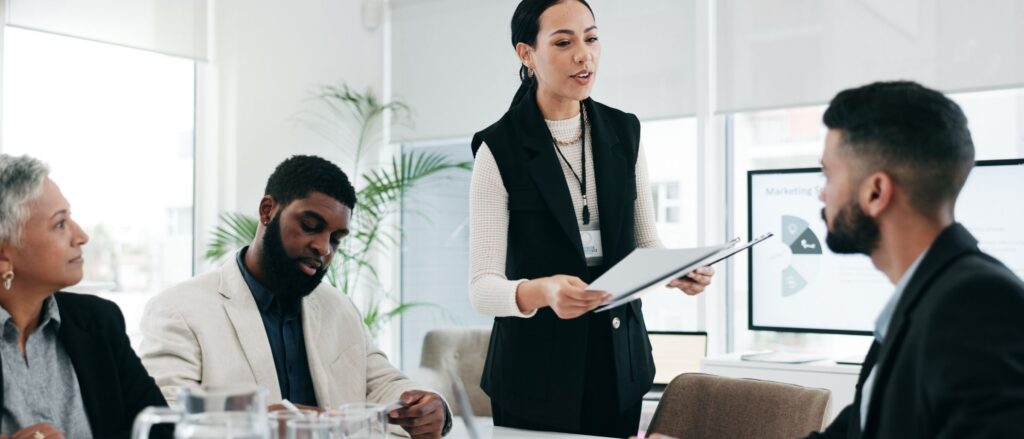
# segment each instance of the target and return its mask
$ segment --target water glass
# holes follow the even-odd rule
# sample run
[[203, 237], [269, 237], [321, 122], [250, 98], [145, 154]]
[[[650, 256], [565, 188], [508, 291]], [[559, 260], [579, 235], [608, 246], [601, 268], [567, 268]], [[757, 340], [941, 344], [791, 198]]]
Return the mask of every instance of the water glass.
[[266, 418], [266, 389], [253, 385], [239, 385], [237, 386], [218, 386], [184, 387], [178, 389], [175, 403], [170, 407], [148, 407], [138, 414], [133, 425], [132, 437], [137, 439], [148, 438], [152, 426], [163, 423], [172, 423], [176, 425], [175, 437], [181, 439], [219, 438], [246, 439], [250, 438], [261, 439], [268, 437]]
[[385, 406], [379, 404], [365, 403], [354, 403], [340, 406], [337, 410], [329, 410], [320, 414], [321, 419], [329, 419], [337, 424], [345, 439], [381, 439], [387, 437], [387, 415], [384, 411]]
[[286, 439], [340, 439], [349, 437], [343, 435], [338, 429], [338, 424], [332, 420], [317, 418], [300, 418], [287, 421], [286, 434]]
[[307, 409], [301, 409], [296, 412], [288, 410], [280, 410], [267, 413], [267, 418], [270, 435], [270, 439], [283, 439], [287, 437], [287, 422], [296, 419], [314, 419], [318, 416], [316, 411]]
[[265, 427], [256, 414], [241, 412], [209, 412], [187, 415], [175, 425], [174, 435], [175, 439], [263, 439], [267, 437]]

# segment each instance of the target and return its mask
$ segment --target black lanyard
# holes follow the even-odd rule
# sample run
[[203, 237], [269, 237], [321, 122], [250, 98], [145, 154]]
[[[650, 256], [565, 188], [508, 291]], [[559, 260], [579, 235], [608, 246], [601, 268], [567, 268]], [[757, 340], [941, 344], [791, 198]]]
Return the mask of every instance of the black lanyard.
[[580, 185], [580, 189], [583, 201], [582, 214], [583, 225], [588, 225], [590, 222], [590, 214], [588, 206], [588, 202], [586, 182], [587, 181], [586, 162], [586, 127], [583, 101], [580, 101], [580, 113], [581, 131], [580, 135], [581, 149], [581, 176], [577, 174], [572, 166], [559, 148], [557, 141], [552, 134], [552, 140], [554, 148], [561, 158], [569, 168], [575, 178]]

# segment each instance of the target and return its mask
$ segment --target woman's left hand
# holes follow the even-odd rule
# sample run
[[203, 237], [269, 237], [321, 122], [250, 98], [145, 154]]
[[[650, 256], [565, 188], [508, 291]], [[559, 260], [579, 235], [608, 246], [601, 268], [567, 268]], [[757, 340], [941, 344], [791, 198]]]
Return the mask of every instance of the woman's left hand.
[[699, 268], [689, 273], [685, 276], [674, 280], [669, 283], [668, 287], [672, 288], [676, 288], [680, 290], [684, 293], [692, 296], [702, 293], [711, 282], [711, 280], [715, 273], [714, 268], [709, 266]]

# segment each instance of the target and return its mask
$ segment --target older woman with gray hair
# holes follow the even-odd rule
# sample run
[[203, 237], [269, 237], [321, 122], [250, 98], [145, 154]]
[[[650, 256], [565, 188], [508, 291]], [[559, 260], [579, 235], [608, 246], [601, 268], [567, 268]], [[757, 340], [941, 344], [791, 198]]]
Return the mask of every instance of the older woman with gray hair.
[[160, 391], [132, 349], [126, 333], [123, 315], [114, 303], [94, 296], [60, 292], [83, 278], [82, 248], [88, 241], [88, 236], [72, 218], [69, 204], [58, 187], [48, 176], [48, 166], [33, 157], [0, 154], [0, 376], [0, 438], [23, 439], [64, 438], [103, 438], [128, 437], [135, 417], [146, 406], [167, 405]]

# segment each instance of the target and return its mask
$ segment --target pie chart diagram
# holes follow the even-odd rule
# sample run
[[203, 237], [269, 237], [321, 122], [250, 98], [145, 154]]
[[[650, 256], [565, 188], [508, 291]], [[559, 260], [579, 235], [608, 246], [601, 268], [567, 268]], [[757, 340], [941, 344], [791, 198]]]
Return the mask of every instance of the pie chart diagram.
[[794, 295], [805, 288], [817, 275], [822, 254], [821, 242], [805, 220], [796, 216], [782, 215], [782, 230], [781, 239], [790, 250], [791, 254], [790, 265], [782, 269], [781, 288], [783, 298]]

